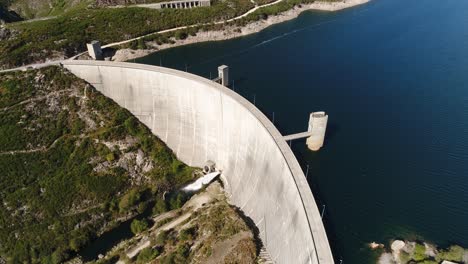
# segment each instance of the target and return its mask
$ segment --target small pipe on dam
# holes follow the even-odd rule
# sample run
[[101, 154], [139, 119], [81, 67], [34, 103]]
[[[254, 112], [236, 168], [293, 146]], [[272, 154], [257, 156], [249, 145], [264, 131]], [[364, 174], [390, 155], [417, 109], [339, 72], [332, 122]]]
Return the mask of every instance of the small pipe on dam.
[[237, 206], [254, 221], [260, 232], [260, 237], [275, 263], [298, 263], [333, 264], [334, 262], [327, 236], [315, 201], [301, 167], [281, 134], [265, 115], [247, 100], [233, 91], [213, 81], [188, 73], [161, 67], [137, 64], [100, 61], [63, 61], [62, 65], [76, 75], [90, 83], [98, 90], [131, 112], [145, 124], [174, 151], [177, 157], [189, 165], [202, 167], [208, 159], [216, 162], [216, 168], [223, 171], [221, 176], [231, 203]]

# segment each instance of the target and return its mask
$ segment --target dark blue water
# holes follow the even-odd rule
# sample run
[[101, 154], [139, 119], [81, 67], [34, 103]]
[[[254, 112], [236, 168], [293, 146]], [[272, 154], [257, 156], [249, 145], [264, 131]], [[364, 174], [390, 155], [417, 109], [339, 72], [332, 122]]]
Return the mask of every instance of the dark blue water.
[[375, 257], [364, 245], [372, 241], [387, 242], [392, 238], [423, 239], [443, 246], [453, 243], [468, 247], [468, 1], [462, 0], [375, 0], [366, 5], [334, 13], [306, 12], [297, 19], [271, 27], [261, 33], [229, 41], [198, 44], [164, 51], [136, 61], [182, 69], [208, 77], [215, 74], [218, 65], [225, 64], [230, 66], [235, 90], [252, 101], [255, 96], [257, 106], [269, 116], [275, 115], [275, 123], [283, 134], [306, 131], [309, 112], [323, 110], [330, 114], [326, 144], [320, 152], [312, 153], [305, 149], [303, 140], [294, 142], [293, 149], [302, 165], [310, 164], [309, 182], [320, 207], [326, 204], [325, 223], [335, 257], [343, 259], [345, 264], [375, 263]]

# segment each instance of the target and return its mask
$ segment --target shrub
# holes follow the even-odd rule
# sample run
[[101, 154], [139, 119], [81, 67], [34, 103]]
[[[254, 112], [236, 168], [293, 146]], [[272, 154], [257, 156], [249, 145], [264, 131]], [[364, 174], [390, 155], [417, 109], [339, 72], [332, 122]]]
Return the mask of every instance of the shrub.
[[183, 260], [187, 259], [190, 253], [190, 249], [188, 245], [186, 244], [182, 244], [177, 247], [177, 259], [182, 261]]
[[161, 263], [166, 264], [170, 264], [179, 263], [176, 260], [176, 254], [173, 252], [169, 254], [161, 259]]
[[142, 39], [138, 39], [137, 44], [137, 49], [146, 49], [147, 47], [145, 41]]
[[160, 255], [160, 253], [157, 249], [149, 248], [144, 248], [138, 255], [136, 263], [147, 263], [154, 259], [155, 258]]
[[107, 154], [106, 156], [106, 160], [110, 162], [113, 162], [116, 158], [115, 154], [111, 152], [112, 153]]
[[264, 20], [268, 19], [268, 14], [262, 12], [262, 13], [259, 14], [259, 18], [260, 20]]
[[185, 229], [184, 229], [180, 231], [179, 236], [180, 240], [182, 241], [193, 240], [193, 239], [195, 236], [195, 228], [193, 227]]
[[131, 230], [134, 234], [138, 234], [148, 229], [149, 224], [148, 223], [145, 219], [140, 220], [136, 219], [132, 221], [131, 226]]
[[418, 262], [418, 264], [438, 264], [438, 262], [433, 260], [423, 260], [422, 262]]
[[141, 198], [141, 196], [140, 192], [136, 189], [133, 189], [123, 196], [119, 203], [119, 208], [121, 212], [124, 212], [128, 210], [139, 202]]
[[400, 254], [400, 261], [402, 264], [406, 264], [411, 260], [411, 256], [406, 252], [405, 251], [401, 251]]
[[167, 211], [167, 206], [165, 201], [161, 199], [157, 199], [154, 206], [153, 210], [153, 214], [159, 214], [163, 213]]
[[463, 258], [464, 253], [464, 249], [462, 247], [454, 245], [448, 248], [450, 249], [441, 251], [436, 257], [436, 260], [440, 261], [445, 260], [459, 262], [461, 262]]
[[413, 259], [416, 261], [420, 261], [426, 259], [427, 257], [426, 252], [425, 254], [426, 249], [424, 245], [417, 243], [416, 243], [414, 251]]
[[161, 231], [156, 238], [156, 243], [160, 245], [164, 245], [168, 238], [169, 234], [169, 232], [167, 231]]
[[187, 38], [188, 36], [187, 32], [183, 31], [177, 31], [175, 35], [176, 39], [183, 40]]
[[186, 200], [186, 197], [181, 193], [179, 193], [175, 196], [171, 197], [170, 202], [170, 209], [173, 210], [178, 209], [182, 207]]

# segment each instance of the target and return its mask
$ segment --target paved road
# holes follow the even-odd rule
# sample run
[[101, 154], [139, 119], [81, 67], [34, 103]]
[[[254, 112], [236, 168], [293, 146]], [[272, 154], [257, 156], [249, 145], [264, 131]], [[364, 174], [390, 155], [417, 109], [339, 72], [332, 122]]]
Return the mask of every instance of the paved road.
[[25, 71], [29, 69], [37, 69], [53, 65], [59, 65], [64, 60], [59, 60], [55, 61], [51, 61], [43, 63], [39, 63], [27, 65], [15, 68], [3, 70], [0, 70], [0, 73], [16, 71]]

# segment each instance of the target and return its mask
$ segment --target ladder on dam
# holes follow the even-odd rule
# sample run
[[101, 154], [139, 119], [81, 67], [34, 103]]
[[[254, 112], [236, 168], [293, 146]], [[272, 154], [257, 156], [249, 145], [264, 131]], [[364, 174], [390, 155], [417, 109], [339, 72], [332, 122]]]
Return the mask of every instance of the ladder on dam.
[[274, 264], [274, 262], [271, 258], [270, 254], [269, 254], [264, 246], [260, 249], [260, 252], [258, 258], [258, 262], [256, 263], [263, 264]]

